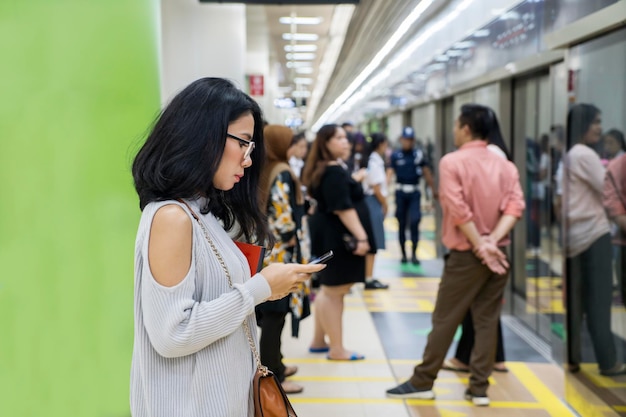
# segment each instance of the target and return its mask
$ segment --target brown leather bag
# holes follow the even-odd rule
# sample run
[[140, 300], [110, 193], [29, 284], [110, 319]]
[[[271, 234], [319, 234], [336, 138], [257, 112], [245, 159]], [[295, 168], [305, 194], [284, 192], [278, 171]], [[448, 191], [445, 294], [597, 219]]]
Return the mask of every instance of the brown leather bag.
[[264, 370], [258, 369], [257, 370], [253, 380], [253, 393], [255, 417], [298, 417], [293, 408], [277, 377], [264, 366]]

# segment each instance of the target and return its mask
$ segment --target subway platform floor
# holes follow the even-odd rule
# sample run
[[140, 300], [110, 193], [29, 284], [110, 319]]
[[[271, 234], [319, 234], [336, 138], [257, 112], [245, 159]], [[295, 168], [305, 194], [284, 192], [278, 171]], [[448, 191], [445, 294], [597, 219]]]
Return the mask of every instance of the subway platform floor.
[[[371, 417], [375, 416], [416, 417], [510, 416], [515, 417], [567, 417], [576, 415], [565, 402], [565, 377], [562, 369], [528, 344], [504, 315], [503, 326], [507, 373], [493, 373], [488, 393], [491, 403], [489, 407], [476, 407], [462, 397], [470, 374], [441, 370], [434, 386], [436, 400], [402, 400], [386, 398], [385, 391], [406, 380], [421, 357], [431, 325], [430, 319], [435, 300], [443, 262], [435, 257], [435, 245], [426, 235], [419, 245], [418, 256], [422, 262], [419, 266], [399, 263], [399, 247], [392, 233], [387, 238], [388, 249], [377, 255], [374, 276], [391, 286], [388, 290], [364, 290], [362, 284], [355, 285], [346, 299], [343, 321], [345, 347], [366, 356], [364, 361], [328, 361], [324, 354], [311, 354], [308, 350], [313, 330], [314, 318], [310, 316], [301, 323], [300, 338], [291, 338], [288, 322], [283, 333], [283, 348], [284, 362], [289, 365], [297, 365], [300, 371], [290, 379], [305, 387], [302, 393], [289, 395], [299, 417], [329, 416], [348, 417]], [[456, 341], [450, 347], [447, 357], [453, 357]]]

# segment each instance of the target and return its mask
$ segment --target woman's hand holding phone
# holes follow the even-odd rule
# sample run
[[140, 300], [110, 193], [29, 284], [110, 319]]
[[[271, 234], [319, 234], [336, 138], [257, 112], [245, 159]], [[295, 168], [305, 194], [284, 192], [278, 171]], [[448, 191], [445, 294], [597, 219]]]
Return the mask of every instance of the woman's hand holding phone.
[[318, 272], [325, 268], [326, 264], [321, 264], [273, 263], [262, 269], [260, 273], [267, 281], [271, 289], [271, 295], [267, 300], [277, 300], [283, 298], [291, 292], [297, 290], [299, 284], [307, 281], [312, 273]]

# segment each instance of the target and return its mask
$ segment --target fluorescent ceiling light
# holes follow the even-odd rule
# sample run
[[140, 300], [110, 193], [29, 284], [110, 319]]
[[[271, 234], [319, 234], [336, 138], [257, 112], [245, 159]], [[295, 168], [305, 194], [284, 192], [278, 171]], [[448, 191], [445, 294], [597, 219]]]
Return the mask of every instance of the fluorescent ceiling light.
[[297, 90], [292, 92], [292, 97], [302, 97], [307, 98], [311, 96], [311, 92], [307, 90]]
[[305, 67], [301, 68], [296, 68], [295, 71], [296, 73], [301, 74], [313, 74], [314, 70], [312, 67]]
[[462, 41], [454, 44], [453, 47], [456, 49], [468, 49], [473, 47], [477, 44], [475, 42], [471, 41]]
[[301, 41], [316, 41], [320, 38], [317, 34], [309, 33], [283, 33], [282, 36], [283, 40], [287, 40], [292, 41], [290, 40]]
[[280, 17], [278, 21], [282, 24], [286, 24], [307, 25], [316, 25], [321, 23], [323, 19], [320, 17]]
[[450, 57], [455, 57], [462, 56], [463, 54], [463, 52], [459, 50], [455, 50], [453, 49], [446, 52], [446, 55]]
[[[380, 64], [417, 20], [434, 2], [434, 0], [422, 0], [402, 23], [397, 30], [365, 68], [312, 126], [313, 131], [318, 130], [331, 116], [335, 118], [340, 117], [368, 95], [374, 88], [388, 79], [394, 70], [405, 63], [417, 49], [436, 33], [443, 30], [475, 0], [463, 0], [449, 13], [429, 27], [411, 42], [409, 46], [396, 55], [386, 67], [381, 70]], [[439, 66], [446, 66], [442, 62], [430, 66], [433, 70]], [[372, 79], [364, 83], [375, 71], [379, 71]]]
[[417, 20], [428, 8], [435, 0], [421, 0], [409, 15], [400, 25], [396, 31], [379, 51], [366, 67], [353, 81], [348, 87], [319, 118], [312, 127], [312, 131], [317, 131], [328, 119], [332, 115], [346, 102], [365, 81], [375, 70], [379, 69], [382, 62]]
[[502, 14], [499, 18], [499, 20], [504, 20], [502, 21], [511, 20], [516, 20], [520, 19], [520, 14], [517, 12], [513, 11], [509, 11], [509, 12]]
[[317, 45], [313, 44], [298, 44], [294, 45], [285, 45], [283, 49], [287, 52], [314, 52], [318, 49]]
[[440, 55], [435, 58], [435, 61], [440, 62], [448, 62], [450, 59], [450, 57], [446, 55]]
[[333, 15], [330, 24], [328, 43], [323, 56], [320, 61], [319, 69], [316, 78], [315, 87], [311, 98], [308, 102], [306, 120], [311, 120], [315, 114], [320, 101], [328, 85], [332, 73], [337, 63], [340, 51], [344, 42], [347, 30], [355, 9], [355, 5], [349, 5], [343, 4], [335, 7]]
[[479, 38], [486, 37], [490, 35], [490, 30], [488, 29], [480, 29], [473, 33], [472, 37]]
[[312, 67], [312, 63], [310, 62], [303, 61], [295, 62], [290, 62], [292, 61], [288, 62], [287, 61], [286, 66], [289, 68], [299, 68]]
[[287, 53], [286, 56], [287, 60], [301, 60], [299, 61], [308, 60], [313, 60], [317, 57], [315, 53]]
[[309, 85], [313, 83], [313, 79], [309, 78], [295, 78], [294, 81], [297, 84], [304, 84]]

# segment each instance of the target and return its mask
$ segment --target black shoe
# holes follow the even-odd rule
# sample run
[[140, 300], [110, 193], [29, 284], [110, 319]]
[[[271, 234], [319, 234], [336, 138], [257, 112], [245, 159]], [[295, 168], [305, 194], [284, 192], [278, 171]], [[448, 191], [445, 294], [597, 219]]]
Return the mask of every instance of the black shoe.
[[600, 374], [604, 376], [617, 376], [626, 374], [626, 365], [619, 363], [614, 366], [614, 367], [607, 370], [600, 370]]
[[406, 264], [408, 262], [406, 256], [403, 255], [401, 259], [401, 263], [404, 264]]
[[412, 258], [411, 262], [415, 265], [420, 265], [420, 262], [415, 255]]
[[378, 280], [377, 279], [373, 279], [370, 281], [366, 281], [365, 284], [365, 289], [367, 290], [384, 289], [388, 289], [389, 285], [388, 284], [384, 284]]
[[431, 388], [425, 389], [419, 389], [414, 387], [408, 380], [406, 382], [386, 391], [387, 396], [391, 398], [407, 398], [420, 399], [431, 400], [435, 398], [435, 395]]

